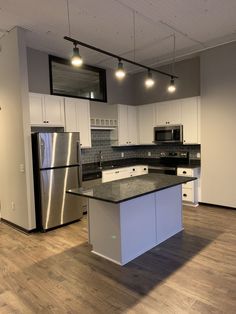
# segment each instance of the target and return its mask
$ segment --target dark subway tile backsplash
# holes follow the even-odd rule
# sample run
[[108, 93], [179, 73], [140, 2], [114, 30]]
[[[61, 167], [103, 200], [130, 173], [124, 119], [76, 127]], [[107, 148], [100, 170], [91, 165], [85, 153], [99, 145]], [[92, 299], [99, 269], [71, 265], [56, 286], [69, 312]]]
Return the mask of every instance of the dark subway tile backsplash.
[[[102, 154], [103, 161], [116, 160], [131, 158], [160, 158], [160, 152], [183, 151], [187, 151], [190, 155], [190, 159], [198, 159], [197, 153], [200, 153], [200, 145], [163, 145], [159, 146], [155, 145], [145, 146], [118, 147], [111, 147], [115, 143], [110, 139], [111, 131], [105, 130], [92, 130], [91, 135], [92, 144], [92, 148], [86, 149], [82, 149], [82, 160], [83, 164], [98, 162], [99, 160], [99, 153], [101, 150]], [[123, 153], [125, 157], [121, 157], [121, 153]]]

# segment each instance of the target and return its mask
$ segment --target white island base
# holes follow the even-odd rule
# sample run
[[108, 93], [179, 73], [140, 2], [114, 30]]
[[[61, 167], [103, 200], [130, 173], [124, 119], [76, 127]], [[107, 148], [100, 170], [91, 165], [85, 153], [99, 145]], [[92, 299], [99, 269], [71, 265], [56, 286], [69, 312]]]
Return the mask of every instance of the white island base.
[[91, 252], [120, 265], [124, 265], [182, 230], [183, 230], [182, 219], [182, 189], [181, 184], [173, 187], [134, 198], [117, 204], [93, 199], [89, 199], [89, 241], [93, 248]]

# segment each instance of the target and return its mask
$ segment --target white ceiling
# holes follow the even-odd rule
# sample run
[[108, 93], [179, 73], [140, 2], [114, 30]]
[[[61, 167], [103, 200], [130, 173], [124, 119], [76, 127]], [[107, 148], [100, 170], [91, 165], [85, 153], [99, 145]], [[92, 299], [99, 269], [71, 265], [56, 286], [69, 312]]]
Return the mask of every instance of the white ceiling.
[[[68, 0], [70, 13], [71, 37], [125, 57], [150, 66], [154, 66], [170, 60], [173, 55], [173, 34], [176, 34], [176, 57], [186, 55], [236, 39], [236, 0]], [[0, 37], [15, 26], [20, 26], [27, 29], [27, 46], [56, 55], [66, 57], [71, 55], [72, 45], [63, 39], [64, 35], [69, 35], [67, 13], [67, 0], [62, 0], [0, 0]], [[80, 48], [86, 63], [106, 67], [114, 67], [117, 61], [88, 49]], [[135, 70], [131, 66], [129, 70]]]

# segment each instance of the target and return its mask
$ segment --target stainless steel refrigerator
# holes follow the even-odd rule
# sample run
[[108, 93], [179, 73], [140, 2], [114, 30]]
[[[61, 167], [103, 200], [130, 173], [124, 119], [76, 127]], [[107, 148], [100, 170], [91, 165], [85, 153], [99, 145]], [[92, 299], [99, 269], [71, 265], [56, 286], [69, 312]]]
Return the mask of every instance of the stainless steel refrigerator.
[[36, 214], [37, 228], [45, 231], [80, 219], [83, 214], [83, 200], [79, 197], [66, 193], [67, 189], [80, 187], [82, 182], [82, 167], [81, 160], [80, 137], [79, 133], [73, 132], [62, 132], [60, 133], [38, 133], [32, 134], [33, 161], [34, 169], [34, 180], [35, 196]]

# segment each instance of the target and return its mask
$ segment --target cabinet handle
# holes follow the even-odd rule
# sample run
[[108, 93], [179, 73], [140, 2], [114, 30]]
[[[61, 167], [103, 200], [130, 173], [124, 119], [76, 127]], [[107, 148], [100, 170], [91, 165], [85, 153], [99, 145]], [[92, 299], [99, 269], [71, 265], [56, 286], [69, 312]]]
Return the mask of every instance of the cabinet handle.
[[188, 172], [184, 171], [183, 170], [183, 174], [186, 174]]
[[115, 171], [115, 173], [119, 173], [119, 171]]
[[135, 168], [133, 168], [133, 171], [135, 171]]
[[187, 197], [187, 194], [183, 194], [183, 197]]

